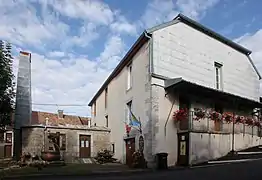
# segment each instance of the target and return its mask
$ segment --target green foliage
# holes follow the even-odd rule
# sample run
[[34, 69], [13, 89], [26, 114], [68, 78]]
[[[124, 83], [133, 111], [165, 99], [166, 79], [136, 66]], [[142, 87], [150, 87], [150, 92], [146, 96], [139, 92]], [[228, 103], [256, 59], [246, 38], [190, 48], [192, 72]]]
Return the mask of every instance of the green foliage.
[[0, 40], [0, 130], [4, 130], [7, 125], [11, 125], [11, 118], [14, 107], [14, 99], [15, 95], [14, 90], [14, 85], [13, 79], [14, 77], [12, 69], [13, 58], [11, 54], [11, 50], [12, 48], [10, 43], [4, 43], [4, 42]]
[[98, 163], [102, 164], [107, 163], [111, 163], [116, 161], [115, 157], [114, 159], [113, 156], [114, 155], [111, 151], [104, 149], [106, 150], [102, 150], [98, 152], [96, 157], [94, 158], [96, 159]]

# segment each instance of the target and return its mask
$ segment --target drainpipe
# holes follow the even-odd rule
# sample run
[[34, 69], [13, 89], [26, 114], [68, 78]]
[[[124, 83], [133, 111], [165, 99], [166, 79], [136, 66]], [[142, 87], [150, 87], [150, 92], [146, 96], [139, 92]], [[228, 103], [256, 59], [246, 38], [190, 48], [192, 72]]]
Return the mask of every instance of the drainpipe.
[[164, 134], [166, 139], [166, 133], [167, 131], [166, 130], [167, 124], [169, 120], [171, 113], [172, 112], [175, 101], [176, 100], [173, 100], [172, 105], [169, 112], [168, 116], [166, 120], [164, 128]]
[[[149, 78], [150, 87], [149, 94], [150, 101], [149, 106], [149, 119], [150, 135], [152, 138], [153, 141], [152, 124], [152, 87], [151, 89], [152, 85], [151, 86], [152, 78], [152, 52], [153, 54], [152, 49], [152, 38], [148, 35], [146, 31], [144, 32], [145, 38], [146, 36], [149, 40], [149, 74], [148, 72]], [[151, 157], [149, 158], [149, 162], [153, 156], [153, 144], [151, 140]], [[153, 163], [154, 159], [153, 161], [153, 158], [151, 162]]]

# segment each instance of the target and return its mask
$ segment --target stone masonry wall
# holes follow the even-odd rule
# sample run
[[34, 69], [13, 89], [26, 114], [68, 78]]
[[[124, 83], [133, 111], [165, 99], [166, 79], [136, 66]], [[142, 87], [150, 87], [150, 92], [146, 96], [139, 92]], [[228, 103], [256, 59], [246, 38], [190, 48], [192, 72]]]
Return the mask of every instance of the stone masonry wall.
[[[96, 155], [99, 150], [108, 149], [110, 148], [110, 135], [109, 137], [110, 132], [108, 131], [81, 130], [75, 129], [48, 128], [47, 129], [46, 133], [44, 133], [44, 132], [44, 128], [40, 127], [31, 127], [29, 128], [23, 128], [22, 133], [22, 153], [30, 153], [34, 155], [39, 155], [42, 153], [40, 152], [44, 150], [44, 143], [45, 145], [45, 151], [48, 151], [48, 132], [53, 133], [59, 132], [62, 134], [66, 134], [66, 150], [62, 151], [61, 152], [64, 157], [65, 161], [70, 162], [72, 162], [79, 157], [79, 135], [91, 135], [91, 157], [97, 156]], [[44, 139], [44, 134], [45, 134], [46, 137]]]

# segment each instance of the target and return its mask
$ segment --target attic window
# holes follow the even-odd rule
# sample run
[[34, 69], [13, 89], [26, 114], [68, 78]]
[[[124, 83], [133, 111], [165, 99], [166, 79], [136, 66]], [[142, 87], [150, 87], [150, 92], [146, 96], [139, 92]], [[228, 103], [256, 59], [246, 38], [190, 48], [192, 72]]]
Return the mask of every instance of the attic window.
[[222, 90], [222, 64], [216, 62], [214, 63], [215, 69], [215, 85], [216, 89], [221, 90]]

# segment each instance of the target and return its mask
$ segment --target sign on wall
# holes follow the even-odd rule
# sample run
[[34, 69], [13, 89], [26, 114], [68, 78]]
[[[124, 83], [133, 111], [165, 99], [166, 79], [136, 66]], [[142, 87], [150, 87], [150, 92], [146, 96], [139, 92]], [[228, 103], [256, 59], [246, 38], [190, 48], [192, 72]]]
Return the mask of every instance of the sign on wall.
[[140, 136], [139, 139], [139, 151], [142, 152], [143, 152], [144, 148], [144, 140], [143, 136]]

